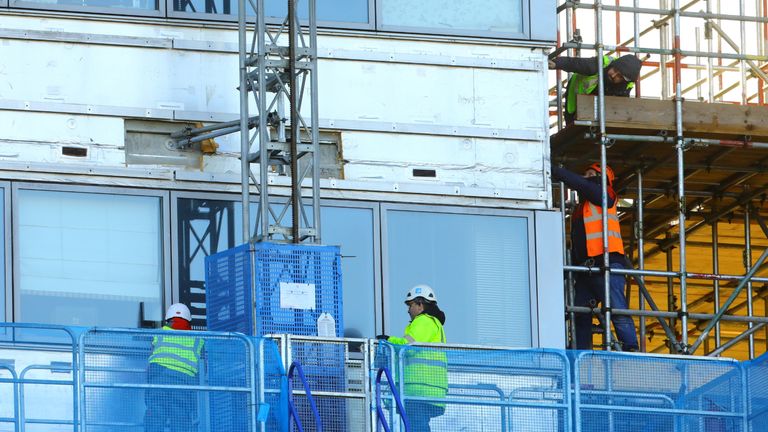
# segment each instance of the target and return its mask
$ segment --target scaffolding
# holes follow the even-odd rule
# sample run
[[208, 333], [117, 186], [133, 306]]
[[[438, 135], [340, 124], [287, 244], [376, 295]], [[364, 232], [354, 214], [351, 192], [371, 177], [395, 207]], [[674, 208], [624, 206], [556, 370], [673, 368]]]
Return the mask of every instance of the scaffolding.
[[[602, 66], [600, 62], [597, 97], [580, 102], [576, 124], [564, 127], [562, 96], [566, 76], [556, 71], [556, 84], [551, 90], [553, 112], [552, 161], [580, 172], [595, 160], [612, 167], [618, 176], [615, 188], [620, 197], [619, 210], [625, 246], [634, 268], [611, 271], [607, 259], [596, 267], [609, 282], [610, 272], [627, 275], [630, 309], [612, 309], [606, 289], [606, 302], [601, 309], [574, 306], [573, 278], [577, 273], [597, 270], [565, 261], [568, 333], [572, 334], [575, 313], [594, 313], [606, 324], [614, 313], [634, 316], [642, 351], [731, 356], [750, 359], [767, 350], [768, 268], [764, 263], [768, 254], [768, 228], [764, 203], [768, 189], [768, 131], [755, 127], [754, 118], [766, 115], [766, 38], [768, 34], [768, 0], [739, 1], [695, 0], [682, 4], [681, 0], [616, 0], [610, 3], [596, 0], [558, 2], [558, 46], [552, 56], [564, 55], [602, 59], [603, 55], [633, 53], [643, 60], [644, 70], [632, 100], [604, 97]], [[565, 219], [576, 198], [560, 183], [559, 204]], [[602, 327], [604, 349], [615, 349], [609, 324]], [[657, 118], [643, 113], [667, 108]], [[607, 251], [607, 224], [604, 218], [603, 240]], [[602, 184], [605, 199], [607, 181], [603, 175]], [[727, 118], [738, 119], [731, 128]]]

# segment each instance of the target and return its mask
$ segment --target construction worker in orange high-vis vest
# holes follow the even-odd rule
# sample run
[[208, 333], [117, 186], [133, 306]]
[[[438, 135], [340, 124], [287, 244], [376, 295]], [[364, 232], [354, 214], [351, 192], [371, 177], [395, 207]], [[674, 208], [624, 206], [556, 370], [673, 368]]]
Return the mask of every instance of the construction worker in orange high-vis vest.
[[[577, 191], [580, 203], [571, 217], [571, 264], [592, 267], [601, 267], [604, 261], [602, 188], [600, 173], [602, 172], [600, 162], [589, 166], [582, 176], [560, 167], [552, 167], [552, 180], [564, 182], [568, 187]], [[615, 175], [612, 169], [606, 165], [607, 191], [607, 226], [609, 262], [611, 269], [624, 269], [626, 261], [617, 211], [618, 198], [613, 188]], [[605, 280], [602, 272], [576, 273], [574, 306], [595, 307], [604, 301], [605, 291]], [[612, 322], [623, 351], [638, 351], [638, 341], [632, 317], [624, 315], [610, 314]], [[576, 349], [592, 349], [593, 340], [592, 329], [592, 316], [587, 313], [577, 313], [575, 320]], [[624, 293], [625, 279], [624, 275], [610, 273], [610, 308], [615, 309], [628, 309], [628, 303]]]

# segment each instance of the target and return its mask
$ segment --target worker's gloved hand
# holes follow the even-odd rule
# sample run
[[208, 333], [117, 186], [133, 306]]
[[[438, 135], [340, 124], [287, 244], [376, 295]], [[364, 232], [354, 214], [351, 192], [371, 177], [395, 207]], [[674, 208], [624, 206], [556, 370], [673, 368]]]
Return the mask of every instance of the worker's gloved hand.
[[376, 338], [378, 340], [385, 340], [385, 341], [389, 339], [389, 336], [387, 335], [381, 334], [383, 335], [377, 335]]
[[548, 68], [551, 69], [556, 69], [556, 65], [555, 61], [551, 60], [548, 60]]

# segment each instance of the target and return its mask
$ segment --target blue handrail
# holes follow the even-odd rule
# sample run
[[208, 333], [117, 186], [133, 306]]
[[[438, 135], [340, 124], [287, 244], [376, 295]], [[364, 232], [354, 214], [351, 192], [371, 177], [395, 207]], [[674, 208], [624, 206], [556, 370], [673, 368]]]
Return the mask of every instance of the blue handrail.
[[288, 375], [288, 393], [289, 419], [292, 418], [296, 423], [297, 428], [299, 432], [303, 432], [303, 428], [293, 401], [292, 390], [293, 388], [292, 381], [294, 370], [298, 372], [299, 377], [304, 387], [307, 399], [309, 401], [310, 407], [314, 415], [316, 423], [316, 432], [322, 432], [322, 422], [308, 383], [305, 377], [301, 364], [297, 361], [293, 361], [289, 368]]
[[405, 432], [410, 432], [410, 424], [404, 409], [399, 395], [394, 386], [390, 371], [386, 366], [378, 369], [375, 383], [376, 391], [376, 409], [378, 422], [383, 426], [385, 432], [392, 432], [385, 418], [381, 403], [381, 378], [382, 374], [385, 374], [391, 391], [394, 396], [397, 409], [401, 416], [405, 428]]

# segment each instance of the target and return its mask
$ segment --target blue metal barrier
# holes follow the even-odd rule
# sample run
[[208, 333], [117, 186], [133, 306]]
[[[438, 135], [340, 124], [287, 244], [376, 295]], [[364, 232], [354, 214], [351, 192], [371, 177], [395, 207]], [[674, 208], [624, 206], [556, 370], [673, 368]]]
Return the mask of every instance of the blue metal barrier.
[[[78, 431], [78, 416], [77, 377], [75, 372], [77, 365], [75, 329], [56, 325], [25, 323], [0, 323], [0, 346], [7, 354], [16, 353], [28, 353], [37, 349], [43, 349], [32, 361], [28, 355], [20, 355], [15, 358], [0, 361], [0, 369], [8, 371], [12, 378], [0, 378], [0, 383], [13, 385], [13, 418], [3, 417], [0, 422], [14, 423], [14, 430], [24, 432], [28, 425], [70, 426], [73, 431]], [[58, 379], [27, 376], [42, 371], [51, 375], [59, 373]], [[70, 394], [62, 400], [53, 395], [59, 393], [56, 388]], [[27, 406], [31, 399], [38, 403], [31, 403]], [[22, 372], [16, 372], [20, 367]], [[34, 417], [30, 417], [30, 410]]]
[[[340, 340], [315, 338], [296, 340], [285, 350], [306, 357], [319, 356], [315, 378], [329, 389], [320, 391], [321, 398], [359, 398], [360, 403], [344, 405], [316, 403], [317, 387], [307, 368], [294, 366], [289, 374], [301, 377], [308, 398], [289, 402], [295, 382], [290, 384], [274, 342], [230, 333], [200, 332], [168, 332], [126, 329], [76, 329], [57, 326], [26, 324], [0, 324], [0, 422], [3, 430], [45, 432], [65, 430], [95, 432], [142, 431], [145, 427], [145, 392], [154, 391], [186, 392], [194, 402], [187, 414], [193, 414], [194, 432], [289, 432], [291, 418], [306, 417], [299, 430], [313, 429], [308, 412], [298, 402], [304, 401], [311, 409], [317, 429], [371, 431], [380, 426], [387, 432], [414, 430], [414, 419], [408, 411], [410, 401], [445, 407], [444, 413], [429, 420], [434, 432], [460, 430], [473, 432], [514, 431], [560, 432], [764, 432], [768, 421], [768, 354], [748, 362], [709, 358], [588, 351], [510, 350], [453, 345], [413, 346], [383, 345], [375, 359], [367, 355], [364, 369], [348, 378], [349, 352], [336, 353]], [[190, 383], [151, 383], [147, 375], [147, 361], [155, 335], [202, 338], [205, 347], [198, 379]], [[444, 354], [449, 389], [444, 398], [419, 396], [408, 389], [404, 372], [414, 359], [435, 360], [435, 353]], [[349, 391], [361, 381], [366, 390], [363, 396]], [[370, 353], [378, 343], [361, 340]], [[321, 366], [329, 368], [324, 383]], [[382, 385], [383, 376], [388, 380], [388, 388]], [[329, 425], [329, 416], [338, 422]]]
[[748, 408], [747, 416], [748, 430], [751, 432], [758, 432], [764, 430], [768, 422], [768, 353], [744, 364], [747, 394]]
[[[302, 382], [308, 402], [315, 419], [315, 430], [318, 432], [322, 432], [322, 422], [309, 385], [307, 380], [304, 374], [303, 369], [300, 363], [295, 360], [290, 366], [288, 372], [288, 377], [289, 389], [293, 389], [292, 382], [294, 371], [298, 373], [301, 382]], [[295, 422], [299, 431], [300, 432], [304, 432], [298, 413], [294, 404], [292, 394], [294, 393], [290, 390], [288, 399], [290, 416]]]
[[746, 405], [743, 368], [737, 361], [720, 359], [627, 354], [595, 351], [587, 351], [576, 354], [574, 369], [575, 379], [574, 411], [577, 431], [586, 432], [624, 431], [629, 432], [662, 431], [679, 432], [746, 431], [745, 409]]
[[[427, 422], [433, 430], [495, 431], [528, 430], [559, 432], [572, 432], [572, 418], [570, 365], [564, 351], [540, 349], [514, 350], [452, 345], [412, 345], [402, 346], [379, 342], [374, 364], [376, 368], [394, 364], [395, 386], [413, 426], [415, 418], [424, 426]], [[422, 364], [435, 365], [428, 369], [421, 369], [426, 375], [418, 376], [417, 385], [405, 383], [404, 374], [418, 373]], [[448, 392], [442, 397], [425, 389], [437, 384], [447, 383]]]
[[381, 375], [385, 373], [390, 390], [394, 398], [396, 404], [397, 410], [400, 414], [403, 423], [405, 428], [405, 432], [410, 432], [410, 423], [407, 417], [406, 413], [394, 384], [389, 368], [385, 367], [378, 369], [375, 382], [376, 400], [376, 409], [378, 422], [384, 428], [385, 432], [392, 432], [385, 418], [381, 400]]
[[[227, 430], [234, 432], [256, 432], [259, 405], [257, 400], [254, 363], [257, 359], [253, 341], [241, 334], [202, 332], [183, 332], [93, 328], [81, 335], [79, 346], [82, 366], [80, 370], [80, 387], [82, 431], [133, 431], [141, 427], [148, 431], [162, 431], [166, 422], [173, 422], [185, 427], [194, 427], [199, 431]], [[202, 358], [197, 364], [197, 376], [156, 364], [148, 364], [153, 345], [161, 337], [168, 338], [171, 344], [191, 339], [202, 344]]]

